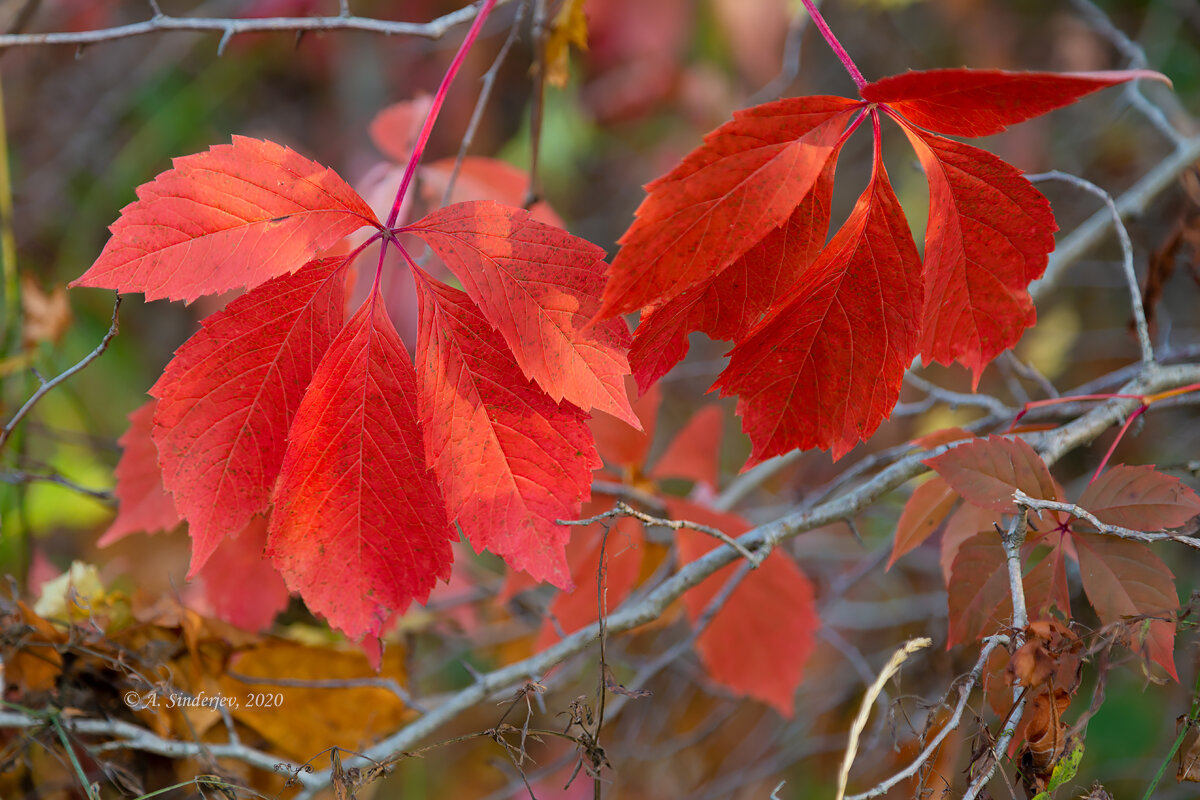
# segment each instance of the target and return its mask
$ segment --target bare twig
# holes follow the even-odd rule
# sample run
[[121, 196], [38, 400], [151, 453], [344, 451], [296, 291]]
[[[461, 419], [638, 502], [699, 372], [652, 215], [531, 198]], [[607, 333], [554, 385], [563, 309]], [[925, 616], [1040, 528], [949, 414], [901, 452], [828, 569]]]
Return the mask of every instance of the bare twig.
[[1018, 489], [1014, 493], [1014, 499], [1020, 505], [1040, 513], [1044, 510], [1064, 512], [1087, 522], [1103, 534], [1141, 542], [1162, 542], [1167, 541], [1180, 543], [1195, 549], [1200, 549], [1200, 540], [1190, 536], [1178, 535], [1165, 532], [1149, 532], [1133, 530], [1104, 523], [1087, 510], [1075, 504], [1031, 498]]
[[618, 501], [613, 509], [585, 519], [577, 520], [557, 520], [558, 524], [573, 526], [586, 526], [602, 520], [622, 516], [634, 518], [648, 526], [666, 527], [673, 530], [688, 529], [707, 534], [736, 550], [740, 556], [748, 561], [753, 569], [758, 567], [765, 555], [753, 553], [724, 532], [710, 526], [686, 520], [674, 520], [652, 516], [631, 507], [622, 501]]
[[115, 300], [109, 329], [95, 349], [74, 365], [50, 380], [44, 382], [14, 415], [0, 432], [0, 450], [2, 450], [17, 425], [47, 393], [83, 369], [105, 352], [111, 340], [119, 331], [119, 321], [118, 317], [121, 300], [119, 294]]
[[944, 740], [960, 723], [972, 690], [980, 680], [992, 651], [999, 645], [1008, 645], [1008, 636], [996, 635], [986, 638], [975, 665], [958, 687], [959, 696], [953, 715], [931, 740], [917, 757], [906, 767], [866, 792], [849, 796], [846, 800], [865, 800], [885, 794], [895, 785], [917, 773], [921, 768], [934, 754]]
[[[1136, 217], [1144, 213], [1154, 199], [1171, 185], [1180, 174], [1200, 158], [1200, 136], [1193, 136], [1183, 141], [1176, 150], [1161, 161], [1134, 185], [1114, 201], [1121, 220]], [[1078, 260], [1087, 251], [1103, 240], [1112, 226], [1112, 214], [1106, 208], [1098, 211], [1059, 242], [1050, 257], [1046, 271], [1042, 278], [1030, 285], [1030, 291], [1036, 301], [1042, 299], [1053, 290], [1066, 267]]]
[[1129, 235], [1114, 200], [1108, 192], [1091, 182], [1073, 175], [1054, 170], [1046, 173], [1026, 175], [1030, 181], [1055, 180], [1063, 181], [1098, 196], [1104, 201], [1110, 212], [1113, 226], [1117, 234], [1123, 253], [1123, 267], [1130, 294], [1136, 332], [1141, 352], [1141, 361], [1148, 364], [1154, 362], [1154, 355], [1145, 314], [1140, 287], [1134, 266], [1133, 251]]
[[[0, 35], [0, 50], [11, 48], [50, 45], [73, 45], [79, 47], [166, 32], [221, 33], [220, 50], [234, 36], [252, 33], [286, 32], [300, 34], [309, 32], [358, 31], [389, 35], [404, 35], [437, 40], [455, 27], [475, 18], [479, 7], [475, 3], [425, 23], [394, 21], [341, 14], [336, 16], [251, 18], [189, 18], [157, 13], [150, 19], [142, 22], [89, 31], [11, 34]], [[512, 0], [499, 0], [498, 6]]]

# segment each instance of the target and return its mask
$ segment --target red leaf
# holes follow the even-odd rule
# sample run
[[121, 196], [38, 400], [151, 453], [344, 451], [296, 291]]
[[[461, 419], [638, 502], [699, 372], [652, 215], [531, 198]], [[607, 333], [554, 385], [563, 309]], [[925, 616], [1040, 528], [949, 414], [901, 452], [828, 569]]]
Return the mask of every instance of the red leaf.
[[[803, 676], [803, 668], [813, 648], [813, 636], [820, 624], [816, 610], [812, 585], [796, 564], [781, 550], [777, 549], [741, 581], [697, 638], [695, 647], [711, 679], [735, 691], [768, 703], [788, 718], [794, 713], [793, 695]], [[685, 519], [714, 527], [731, 536], [738, 536], [750, 527], [736, 515], [718, 513], [683, 500], [667, 500], [673, 518]], [[735, 563], [720, 569], [682, 597], [690, 619], [696, 624], [739, 566]], [[704, 533], [684, 529], [679, 531], [677, 540], [680, 562], [687, 565], [721, 544], [718, 540]]]
[[372, 142], [380, 152], [396, 163], [405, 164], [411, 155], [421, 128], [432, 106], [433, 100], [432, 96], [420, 91], [412, 99], [395, 103], [379, 111], [371, 121], [368, 130]]
[[287, 444], [287, 432], [316, 366], [343, 325], [345, 258], [314, 260], [296, 273], [276, 278], [233, 300], [226, 308], [203, 321], [201, 330], [181, 346], [150, 393], [158, 398], [153, 426], [166, 488], [174, 494], [179, 513], [187, 519], [193, 544], [191, 575], [195, 575], [224, 538], [246, 528], [255, 514], [266, 512]]
[[173, 168], [137, 190], [138, 200], [125, 207], [111, 229], [113, 235], [90, 270], [70, 285], [109, 288], [122, 292], [143, 292], [147, 300], [165, 298], [190, 302], [200, 296], [255, 285], [298, 268], [348, 234], [365, 225], [380, 227], [370, 207], [335, 173], [273, 142], [235, 136], [231, 145], [212, 146], [207, 152], [175, 159]]
[[441, 493], [424, 460], [421, 428], [416, 412], [416, 379], [410, 361], [376, 291], [348, 322], [320, 362], [297, 410], [274, 495], [267, 552], [293, 591], [299, 592], [308, 606], [355, 639], [378, 632], [393, 611], [403, 611], [413, 599], [425, 601], [437, 578], [444, 580], [450, 575], [450, 542], [458, 537], [447, 519]]
[[[597, 451], [607, 465], [617, 471], [642, 468], [654, 438], [662, 390], [655, 385], [631, 404], [642, 426], [640, 431], [609, 415], [595, 415], [588, 421], [589, 428], [593, 435]], [[626, 375], [626, 388], [632, 393], [637, 393], [632, 377]]]
[[903, 375], [917, 352], [921, 297], [920, 262], [906, 222], [887, 177], [877, 141], [873, 177], [847, 221], [789, 295], [789, 299], [732, 350], [729, 365], [716, 382], [723, 396], [739, 394], [738, 409], [754, 448], [747, 467], [797, 447], [829, 449], [839, 459], [859, 441], [867, 439], [889, 415], [899, 396]]
[[1146, 544], [1103, 535], [1073, 534], [1079, 559], [1080, 573], [1084, 590], [1100, 621], [1105, 624], [1116, 623], [1126, 617], [1151, 616], [1145, 641], [1148, 657], [1163, 666], [1173, 679], [1178, 679], [1174, 661], [1175, 613], [1179, 606], [1173, 574]]
[[1057, 608], [1067, 619], [1071, 619], [1070, 598], [1070, 590], [1066, 573], [1065, 554], [1065, 547], [1061, 541], [1024, 576], [1024, 585], [1026, 604], [1031, 619], [1048, 617], [1051, 605]]
[[467, 295], [415, 270], [420, 304], [420, 333], [418, 350], [419, 404], [425, 428], [426, 457], [436, 473], [450, 512], [477, 551], [487, 548], [504, 558], [508, 565], [564, 588], [571, 583], [564, 549], [571, 532], [555, 520], [578, 518], [581, 502], [590, 495], [591, 470], [601, 466], [582, 412], [566, 403], [559, 405], [523, 375], [508, 348]]
[[653, 478], [685, 478], [715, 488], [718, 484], [720, 461], [720, 444], [723, 431], [724, 416], [719, 405], [708, 405], [698, 410], [672, 440], [648, 474]]
[[1017, 488], [1033, 499], [1058, 500], [1061, 493], [1042, 459], [1023, 439], [1009, 439], [994, 435], [957, 446], [943, 454], [922, 462], [935, 470], [970, 503], [1000, 512], [1011, 513], [1017, 510], [1012, 496]]
[[1151, 465], [1137, 466], [1118, 465], [1110, 468], [1087, 486], [1079, 500], [1079, 505], [1092, 513], [1103, 523], [1143, 531], [1156, 531], [1180, 527], [1200, 513], [1200, 497], [1176, 478], [1157, 472]]
[[684, 358], [688, 351], [688, 333], [700, 330], [715, 339], [736, 340], [743, 338], [770, 308], [783, 297], [816, 258], [825, 243], [830, 213], [830, 204], [836, 155], [836, 150], [809, 193], [783, 225], [774, 230], [725, 269], [641, 316], [628, 357], [639, 386], [644, 391]]
[[899, 558], [921, 545], [946, 519], [959, 497], [958, 493], [939, 477], [934, 477], [916, 487], [906, 503], [897, 524], [891, 556], [885, 569], [889, 569]]
[[973, 640], [1007, 625], [1011, 620], [1012, 608], [1006, 557], [998, 534], [992, 530], [976, 534], [963, 542], [954, 561], [948, 596], [950, 626], [947, 648], [961, 642]]
[[204, 595], [216, 618], [245, 629], [258, 631], [269, 627], [277, 614], [288, 606], [289, 592], [281, 575], [263, 554], [267, 539], [267, 519], [260, 516], [253, 519], [245, 530], [222, 541], [198, 575], [203, 584]]
[[604, 281], [603, 249], [559, 229], [533, 220], [528, 212], [485, 200], [458, 204], [436, 211], [406, 229], [424, 239], [454, 273], [487, 320], [503, 337], [525, 376], [534, 381], [556, 402], [564, 399], [585, 410], [594, 408], [611, 414], [635, 426], [639, 424], [626, 396], [624, 377], [630, 371], [626, 354], [631, 339], [625, 321], [618, 319], [587, 326], [599, 308]]
[[924, 249], [925, 298], [921, 346], [922, 360], [947, 364], [957, 360], [972, 371], [976, 386], [983, 368], [1000, 353], [1016, 344], [1025, 329], [1035, 324], [1036, 312], [1026, 287], [1044, 272], [1057, 228], [1047, 200], [1014, 167], [985, 151], [902, 125], [926, 173], [930, 191], [930, 209]]
[[133, 533], [141, 531], [152, 533], [173, 528], [182, 521], [172, 497], [163, 487], [162, 474], [158, 461], [158, 454], [151, 436], [151, 430], [156, 401], [152, 398], [130, 414], [130, 427], [117, 443], [124, 449], [115, 471], [116, 486], [114, 492], [119, 503], [117, 517], [97, 542], [98, 546], [105, 547]]
[[952, 578], [954, 562], [963, 543], [978, 533], [995, 533], [994, 524], [999, 521], [996, 512], [967, 503], [963, 503], [951, 515], [947, 521], [941, 537], [941, 552], [939, 560], [945, 582], [948, 588]]
[[957, 136], [976, 137], [999, 133], [1009, 126], [1065, 106], [1092, 92], [1135, 79], [1151, 79], [1171, 83], [1160, 73], [1144, 70], [1079, 73], [1012, 72], [1000, 70], [937, 69], [926, 71], [913, 71], [881, 79], [862, 88], [861, 95], [868, 102], [886, 104], [916, 125], [938, 132]]
[[857, 102], [837, 97], [790, 98], [735, 113], [734, 119], [713, 132], [670, 173], [646, 186], [650, 194], [637, 210], [637, 219], [620, 240], [622, 247], [612, 264], [600, 315], [605, 318], [628, 312], [673, 296], [722, 271], [774, 229], [782, 225], [806, 197], [836, 152], [838, 140]]

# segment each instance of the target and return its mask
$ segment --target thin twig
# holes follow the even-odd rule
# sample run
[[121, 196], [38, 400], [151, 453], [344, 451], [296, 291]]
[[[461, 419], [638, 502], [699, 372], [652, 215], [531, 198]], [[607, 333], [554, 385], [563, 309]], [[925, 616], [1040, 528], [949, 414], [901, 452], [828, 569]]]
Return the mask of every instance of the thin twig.
[[454, 188], [460, 172], [462, 164], [473, 141], [482, 117], [483, 112], [490, 98], [498, 73], [519, 33], [525, 15], [529, 0], [521, 0], [508, 35], [489, 69], [481, 78], [481, 90], [462, 140], [441, 201], [443, 207], [450, 204]]
[[655, 517], [633, 508], [622, 501], [618, 501], [613, 509], [585, 519], [577, 520], [557, 520], [558, 524], [572, 526], [586, 526], [602, 520], [621, 516], [634, 518], [648, 526], [666, 527], [673, 530], [688, 529], [697, 531], [711, 536], [734, 549], [755, 568], [759, 566], [764, 555], [753, 553], [727, 534], [710, 526], [686, 520], [677, 520]]
[[865, 800], [885, 794], [895, 785], [917, 773], [927, 761], [931, 758], [943, 741], [960, 723], [972, 690], [980, 680], [992, 651], [1001, 644], [1007, 645], [1009, 641], [1008, 636], [996, 635], [986, 638], [975, 665], [958, 687], [959, 696], [953, 715], [909, 765], [866, 792], [850, 796], [845, 800]]
[[1095, 528], [1098, 533], [1141, 542], [1175, 542], [1183, 544], [1194, 549], [1200, 549], [1200, 540], [1193, 537], [1162, 532], [1150, 532], [1134, 530], [1101, 522], [1095, 515], [1075, 504], [1031, 498], [1019, 489], [1014, 491], [1014, 499], [1020, 505], [1038, 512], [1045, 510], [1062, 512], [1087, 522]]
[[1045, 173], [1025, 175], [1030, 181], [1057, 180], [1062, 181], [1089, 192], [1102, 199], [1110, 211], [1113, 227], [1117, 234], [1123, 253], [1123, 267], [1130, 294], [1136, 332], [1141, 352], [1142, 363], [1149, 364], [1155, 361], [1139, 283], [1134, 266], [1133, 250], [1129, 235], [1114, 200], [1108, 192], [1090, 181], [1054, 169]]
[[14, 415], [6, 426], [0, 432], [0, 450], [2, 450], [17, 425], [47, 393], [66, 380], [83, 369], [105, 352], [111, 340], [117, 333], [119, 329], [118, 313], [122, 298], [118, 295], [115, 300], [109, 329], [95, 349], [74, 365], [50, 380], [43, 383]]
[[[358, 31], [388, 35], [404, 35], [437, 40], [458, 25], [474, 20], [479, 7], [475, 3], [425, 23], [404, 22], [345, 15], [303, 17], [244, 18], [192, 18], [158, 14], [143, 22], [87, 31], [10, 34], [0, 35], [0, 51], [8, 48], [51, 45], [73, 45], [79, 47], [166, 32], [221, 33], [221, 47], [235, 36], [253, 33], [289, 32], [299, 34], [311, 32]], [[499, 0], [497, 6], [512, 1]]]

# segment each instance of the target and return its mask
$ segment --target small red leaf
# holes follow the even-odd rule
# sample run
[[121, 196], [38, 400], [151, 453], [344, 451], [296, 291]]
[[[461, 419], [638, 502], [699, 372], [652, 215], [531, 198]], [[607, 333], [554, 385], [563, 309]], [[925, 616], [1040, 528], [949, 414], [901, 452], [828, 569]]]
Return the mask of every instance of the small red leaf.
[[637, 211], [637, 219], [620, 240], [622, 246], [611, 267], [600, 316], [609, 317], [634, 310], [679, 293], [722, 271], [774, 229], [782, 225], [805, 198], [832, 157], [852, 111], [861, 105], [855, 101], [834, 97], [789, 98], [735, 113], [734, 119], [708, 135], [703, 144], [683, 160], [672, 172], [646, 186], [649, 194]]
[[461, 203], [434, 212], [406, 229], [424, 239], [461, 281], [467, 294], [504, 339], [525, 376], [534, 381], [556, 402], [564, 399], [585, 410], [594, 408], [618, 417], [635, 427], [639, 424], [626, 396], [624, 377], [630, 371], [626, 355], [631, 339], [624, 320], [615, 319], [588, 327], [599, 308], [605, 281], [604, 250], [562, 230], [534, 220], [526, 211], [488, 201]]
[[152, 424], [156, 401], [152, 398], [130, 414], [130, 427], [117, 443], [124, 449], [115, 471], [116, 485], [114, 493], [119, 503], [117, 517], [97, 542], [98, 546], [105, 547], [133, 533], [142, 531], [152, 533], [173, 528], [182, 521], [172, 497], [163, 487], [162, 474], [158, 461], [158, 453], [151, 436]]
[[[812, 585], [796, 564], [781, 550], [776, 550], [744, 577], [696, 640], [696, 648], [711, 679], [739, 693], [761, 700], [789, 718], [794, 712], [794, 693], [803, 676], [803, 668], [814, 646], [814, 633], [819, 627]], [[671, 516], [708, 525], [736, 538], [750, 527], [737, 515], [719, 513], [683, 500], [667, 500]], [[685, 594], [683, 600], [690, 619], [697, 623], [737, 569], [738, 562], [722, 568]], [[722, 543], [702, 532], [684, 529], [678, 532], [677, 542], [681, 564], [691, 563]]]
[[92, 268], [70, 285], [107, 288], [123, 292], [143, 292], [147, 300], [165, 298], [190, 302], [203, 294], [215, 294], [243, 287], [253, 287], [273, 277], [293, 271], [361, 226], [380, 226], [370, 208], [336, 173], [272, 142], [234, 136], [232, 145], [216, 145], [206, 152], [173, 160], [174, 168], [138, 188], [138, 200], [124, 208], [111, 228], [112, 236]]
[[926, 172], [930, 190], [930, 209], [924, 249], [925, 298], [920, 356], [926, 363], [958, 361], [972, 371], [975, 385], [984, 367], [1000, 353], [1016, 344], [1025, 329], [1035, 324], [1036, 310], [1026, 287], [1044, 272], [1057, 228], [1047, 200], [1014, 167], [985, 151], [902, 125]]
[[718, 484], [720, 461], [720, 444], [723, 431], [724, 416], [719, 405], [708, 405], [696, 412], [684, 427], [675, 436], [649, 473], [650, 477], [658, 479], [671, 477], [689, 479], [715, 489]]
[[586, 424], [586, 415], [568, 403], [558, 404], [523, 375], [505, 344], [466, 294], [436, 281], [416, 270], [420, 309], [420, 333], [418, 350], [419, 404], [425, 428], [426, 458], [436, 472], [450, 512], [477, 551], [487, 548], [504, 558], [511, 568], [525, 570], [534, 577], [565, 588], [571, 581], [564, 549], [571, 532], [555, 520], [578, 518], [581, 502], [590, 495], [591, 471], [601, 465]]
[[948, 601], [950, 625], [947, 647], [966, 641], [970, 641], [997, 630], [1010, 623], [1012, 607], [1006, 558], [998, 533], [985, 531], [977, 534], [963, 542], [954, 561], [949, 588]]
[[267, 519], [261, 516], [253, 519], [245, 530], [222, 541], [197, 577], [202, 581], [204, 595], [216, 618], [245, 629], [258, 631], [269, 627], [277, 614], [289, 604], [289, 593], [283, 578], [263, 554], [267, 539]]
[[1094, 514], [1103, 523], [1143, 531], [1158, 531], [1182, 526], [1200, 513], [1200, 497], [1177, 478], [1158, 472], [1151, 466], [1116, 465], [1110, 468], [1087, 486], [1079, 500], [1079, 505]]
[[1160, 73], [1144, 70], [1079, 73], [1017, 72], [997, 70], [937, 69], [926, 71], [913, 71], [881, 79], [862, 88], [861, 97], [870, 102], [888, 105], [916, 125], [941, 133], [969, 137], [985, 136], [1001, 132], [1007, 127], [1070, 104], [1090, 93], [1135, 79], [1151, 79], [1171, 83]]
[[424, 460], [421, 429], [416, 412], [416, 381], [411, 362], [386, 312], [380, 295], [376, 291], [348, 322], [320, 362], [297, 410], [274, 494], [267, 552], [293, 591], [299, 592], [308, 606], [355, 639], [368, 634], [377, 635], [393, 611], [403, 611], [413, 599], [424, 601], [437, 580], [450, 576], [451, 542], [458, 537], [447, 519], [441, 493]]
[[999, 512], [1011, 513], [1017, 510], [1012, 496], [1017, 488], [1033, 499], [1058, 500], [1061, 493], [1040, 456], [1023, 440], [1006, 438], [994, 435], [984, 439], [978, 439], [958, 446], [940, 455], [922, 462], [935, 470], [970, 503]]
[[191, 574], [195, 576], [224, 537], [245, 529], [255, 514], [266, 512], [287, 444], [288, 429], [315, 368], [343, 325], [345, 258], [313, 261], [294, 274], [278, 277], [233, 300], [227, 308], [202, 321], [202, 329], [180, 347], [150, 393], [158, 398], [153, 435], [160, 454], [164, 486], [174, 494], [179, 513], [188, 520], [193, 546]]
[[1179, 606], [1173, 574], [1146, 544], [1103, 535], [1073, 534], [1080, 565], [1080, 574], [1084, 590], [1100, 621], [1105, 624], [1117, 623], [1126, 617], [1150, 616], [1145, 642], [1148, 657], [1163, 666], [1173, 679], [1178, 679], [1174, 661], [1175, 613]]
[[915, 488], [905, 505], [896, 528], [891, 556], [885, 569], [889, 569], [899, 558], [921, 545], [946, 519], [959, 497], [958, 493], [939, 477], [934, 477]]
[[812, 189], [784, 224], [774, 230], [725, 269], [641, 316], [629, 354], [632, 369], [643, 391], [687, 356], [689, 332], [700, 331], [715, 339], [736, 340], [743, 338], [771, 307], [782, 298], [817, 257], [825, 243], [830, 214], [830, 201], [836, 157], [836, 150]]
[[729, 365], [714, 385], [725, 396], [739, 394], [738, 409], [754, 448], [746, 467], [793, 449], [828, 448], [837, 459], [859, 442], [868, 438], [888, 416], [898, 399], [903, 375], [917, 352], [922, 294], [919, 257], [881, 159], [877, 140], [873, 176], [850, 216], [784, 303], [731, 351]]

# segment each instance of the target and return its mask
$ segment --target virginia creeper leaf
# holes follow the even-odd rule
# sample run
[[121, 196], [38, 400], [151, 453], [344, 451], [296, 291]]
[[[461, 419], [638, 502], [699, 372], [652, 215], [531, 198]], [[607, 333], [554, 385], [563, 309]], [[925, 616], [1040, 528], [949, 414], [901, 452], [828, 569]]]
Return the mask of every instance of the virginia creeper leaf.
[[772, 231], [725, 269], [641, 316], [629, 353], [630, 364], [643, 392], [687, 355], [689, 332], [700, 331], [714, 339], [735, 340], [742, 339], [775, 302], [785, 296], [805, 269], [811, 265], [824, 245], [829, 222], [833, 177], [837, 153], [836, 149], [811, 190], [784, 224]]
[[889, 415], [899, 395], [903, 375], [917, 352], [922, 295], [920, 263], [909, 229], [887, 177], [877, 140], [872, 178], [850, 216], [782, 304], [731, 351], [729, 365], [714, 385], [724, 396], [739, 394], [738, 409], [754, 447], [746, 468], [796, 447], [830, 449], [838, 459], [859, 441], [867, 439]]
[[181, 346], [150, 393], [158, 398], [153, 433], [162, 467], [163, 484], [174, 496], [179, 513], [187, 519], [193, 543], [192, 576], [202, 567], [224, 537], [245, 529], [255, 514], [266, 512], [287, 444], [288, 429], [319, 361], [343, 325], [345, 258], [315, 260], [297, 272], [274, 279], [233, 300], [226, 308], [203, 321], [201, 329]]
[[420, 409], [425, 431], [426, 457], [438, 477], [451, 518], [456, 520], [477, 552], [486, 548], [501, 556], [511, 566], [563, 588], [571, 584], [564, 548], [571, 532], [555, 520], [578, 518], [581, 502], [590, 496], [591, 471], [601, 465], [586, 424], [586, 414], [566, 403], [558, 404], [523, 375], [508, 348], [467, 295], [415, 270], [420, 304], [420, 333], [417, 360]]
[[[608, 415], [593, 416], [589, 421], [589, 428], [593, 435], [597, 451], [607, 465], [617, 471], [642, 468], [653, 442], [661, 396], [661, 389], [656, 385], [632, 402], [632, 406], [639, 419], [641, 430], [636, 430], [628, 424]], [[632, 377], [626, 375], [626, 388], [633, 395], [637, 394]]]
[[130, 414], [130, 426], [118, 441], [123, 451], [115, 471], [116, 486], [114, 492], [119, 504], [117, 517], [97, 542], [98, 546], [105, 547], [132, 533], [141, 532], [152, 533], [173, 528], [182, 521], [172, 497], [163, 487], [162, 472], [158, 462], [158, 454], [151, 436], [152, 424], [156, 401], [152, 398]]
[[1050, 607], [1054, 606], [1070, 620], [1070, 591], [1066, 571], [1065, 547], [1061, 541], [1024, 576], [1025, 597], [1027, 609], [1031, 619], [1048, 616]]
[[723, 414], [719, 405], [708, 405], [698, 410], [675, 436], [649, 472], [650, 477], [657, 478], [675, 477], [689, 479], [715, 489], [718, 485], [720, 461], [720, 446], [723, 429]]
[[1041, 457], [1023, 440], [1006, 438], [995, 435], [962, 444], [940, 455], [922, 462], [935, 470], [970, 503], [996, 511], [1010, 513], [1015, 512], [1016, 508], [1013, 498], [1014, 490], [1019, 489], [1033, 499], [1058, 500], [1061, 494]]
[[587, 326], [600, 307], [600, 297], [604, 287], [604, 250], [553, 226], [533, 220], [528, 212], [489, 201], [458, 203], [434, 212], [405, 229], [423, 238], [461, 281], [469, 297], [503, 337], [525, 376], [533, 380], [556, 402], [564, 399], [585, 410], [593, 408], [612, 414], [636, 427], [639, 423], [626, 396], [624, 377], [630, 371], [626, 354], [631, 338], [624, 320], [616, 319]]
[[[804, 665], [814, 646], [814, 634], [819, 625], [812, 585], [796, 564], [781, 550], [775, 550], [756, 569], [747, 573], [696, 639], [696, 649], [710, 677], [718, 683], [769, 704], [787, 718], [794, 713], [793, 695], [802, 678]], [[737, 515], [719, 513], [685, 500], [667, 499], [671, 516], [708, 525], [736, 538], [750, 527]], [[717, 571], [684, 595], [683, 603], [693, 624], [699, 620], [739, 566], [736, 562]], [[722, 544], [709, 534], [681, 528], [677, 540], [680, 562], [687, 565]]]
[[1175, 613], [1179, 606], [1173, 574], [1145, 543], [1101, 535], [1073, 534], [1080, 565], [1080, 574], [1084, 590], [1100, 621], [1105, 624], [1115, 623], [1126, 617], [1150, 616], [1145, 642], [1148, 657], [1163, 666], [1173, 678], [1178, 679], [1174, 661]]
[[985, 531], [976, 534], [962, 543], [957, 552], [949, 585], [948, 602], [950, 627], [947, 648], [961, 642], [972, 641], [1011, 622], [1011, 599], [1006, 558], [999, 536], [995, 531]]
[[289, 592], [281, 575], [264, 555], [268, 529], [267, 518], [257, 515], [241, 533], [225, 538], [213, 552], [198, 576], [203, 584], [203, 592], [216, 618], [245, 629], [257, 631], [269, 627], [275, 616], [289, 604]]
[[734, 119], [708, 135], [702, 146], [685, 158], [672, 172], [646, 186], [649, 194], [636, 212], [637, 219], [620, 240], [622, 247], [611, 266], [600, 317], [612, 317], [675, 295], [722, 271], [769, 233], [783, 224], [809, 193], [832, 156], [856, 102], [835, 96], [785, 99], [735, 113]]
[[1200, 497], [1177, 478], [1158, 472], [1151, 466], [1116, 465], [1108, 469], [1086, 487], [1078, 503], [1104, 523], [1142, 531], [1156, 531], [1180, 527], [1200, 513]]
[[999, 133], [1009, 126], [1066, 106], [1090, 93], [1135, 79], [1152, 79], [1170, 83], [1162, 74], [1148, 70], [1066, 73], [1031, 72], [965, 69], [936, 69], [925, 71], [913, 71], [884, 78], [863, 87], [860, 94], [867, 102], [886, 104], [916, 125], [940, 133], [968, 137], [978, 137]]
[[376, 635], [392, 612], [404, 610], [413, 599], [424, 601], [438, 578], [445, 580], [450, 572], [450, 542], [457, 537], [447, 518], [441, 493], [423, 457], [423, 440], [416, 410], [416, 378], [408, 356], [386, 312], [379, 293], [374, 292], [340, 332], [320, 362], [295, 414], [274, 497], [267, 552], [293, 591], [299, 592], [309, 607], [356, 639], [368, 633]]
[[190, 302], [201, 295], [254, 286], [276, 276], [296, 270], [324, 250], [363, 225], [380, 227], [370, 207], [334, 172], [272, 142], [235, 136], [231, 145], [216, 145], [206, 152], [175, 159], [173, 168], [137, 189], [138, 200], [125, 207], [111, 228], [112, 236], [92, 268], [70, 285], [108, 288], [123, 292], [143, 292], [147, 300], [165, 298]]
[[986, 151], [902, 125], [923, 166], [930, 188], [930, 208], [924, 248], [925, 297], [921, 346], [922, 360], [949, 365], [956, 360], [972, 371], [976, 386], [983, 368], [1002, 352], [1016, 344], [1024, 330], [1036, 322], [1036, 310], [1026, 287], [1044, 272], [1057, 228], [1047, 200], [1013, 167]]
[[959, 497], [958, 492], [949, 486], [942, 478], [935, 476], [915, 488], [905, 505], [897, 525], [892, 552], [885, 570], [889, 568], [902, 556], [921, 545], [948, 517]]

